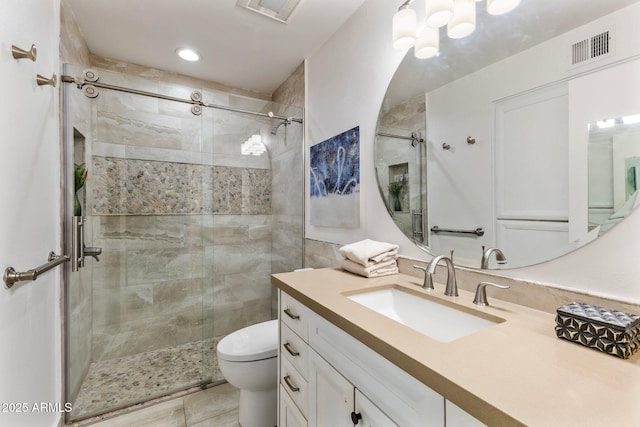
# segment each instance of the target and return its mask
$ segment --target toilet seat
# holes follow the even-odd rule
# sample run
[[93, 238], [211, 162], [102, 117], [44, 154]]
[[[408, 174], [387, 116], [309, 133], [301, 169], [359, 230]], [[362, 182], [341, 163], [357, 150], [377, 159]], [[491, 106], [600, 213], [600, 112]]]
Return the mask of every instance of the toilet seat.
[[218, 358], [229, 361], [236, 362], [245, 362], [261, 360], [276, 357], [278, 348], [278, 319], [252, 325], [236, 331], [226, 336], [218, 343], [217, 348]]

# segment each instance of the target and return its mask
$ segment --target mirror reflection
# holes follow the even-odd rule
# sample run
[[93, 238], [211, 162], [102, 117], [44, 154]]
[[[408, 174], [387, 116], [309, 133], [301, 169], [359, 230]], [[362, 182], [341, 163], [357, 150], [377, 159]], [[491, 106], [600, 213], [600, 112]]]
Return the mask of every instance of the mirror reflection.
[[589, 124], [588, 166], [589, 176], [589, 222], [588, 231], [600, 235], [623, 219], [640, 204], [640, 200], [638, 188], [640, 184], [640, 114], [602, 120]]
[[[419, 246], [436, 256], [452, 254], [457, 265], [481, 268], [518, 268], [552, 259], [586, 244], [624, 218], [637, 204], [637, 153], [631, 148], [613, 150], [613, 146], [633, 146], [638, 134], [634, 124], [604, 132], [595, 123], [615, 116], [614, 123], [640, 112], [640, 97], [635, 83], [640, 72], [640, 49], [635, 42], [635, 24], [640, 18], [640, 3], [635, 0], [539, 2], [523, 0], [517, 9], [502, 17], [488, 16], [478, 4], [476, 32], [460, 41], [441, 37], [439, 56], [430, 59], [418, 60], [410, 48], [388, 87], [380, 112], [374, 149], [376, 173], [381, 196], [396, 225]], [[498, 248], [506, 260], [482, 260], [489, 248]]]

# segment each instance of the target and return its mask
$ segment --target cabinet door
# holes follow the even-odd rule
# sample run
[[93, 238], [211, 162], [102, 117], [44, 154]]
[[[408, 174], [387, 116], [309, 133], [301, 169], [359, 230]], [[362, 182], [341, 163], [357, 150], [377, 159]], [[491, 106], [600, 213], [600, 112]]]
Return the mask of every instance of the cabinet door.
[[361, 417], [358, 421], [358, 426], [371, 427], [399, 427], [393, 421], [376, 406], [365, 396], [357, 389], [355, 391], [355, 407], [354, 414]]
[[347, 426], [352, 427], [351, 414], [354, 408], [354, 386], [342, 376], [313, 350], [309, 350], [310, 361], [309, 370], [309, 390], [308, 427], [334, 427]]
[[285, 390], [282, 385], [280, 385], [279, 420], [278, 427], [307, 427], [307, 421]]

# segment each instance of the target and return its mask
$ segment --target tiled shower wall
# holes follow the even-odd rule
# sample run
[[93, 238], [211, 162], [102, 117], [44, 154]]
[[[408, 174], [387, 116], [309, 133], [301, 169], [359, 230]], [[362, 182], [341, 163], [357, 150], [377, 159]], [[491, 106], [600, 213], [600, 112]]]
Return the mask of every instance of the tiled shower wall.
[[[228, 112], [208, 110], [200, 117], [191, 115], [190, 109], [155, 99], [141, 99], [136, 95], [104, 93], [92, 103], [95, 126], [88, 195], [93, 231], [93, 245], [103, 248], [103, 260], [94, 266], [93, 289], [93, 361], [111, 359], [226, 334], [244, 326], [270, 318], [271, 227], [272, 175], [267, 153], [260, 159], [240, 155], [240, 144], [255, 132], [268, 139], [272, 121]], [[153, 92], [168, 93], [185, 92], [188, 88], [169, 86], [103, 71], [103, 80], [129, 87], [159, 85]], [[241, 100], [253, 104], [254, 110], [264, 108], [266, 102]], [[211, 93], [207, 99], [224, 95]]]

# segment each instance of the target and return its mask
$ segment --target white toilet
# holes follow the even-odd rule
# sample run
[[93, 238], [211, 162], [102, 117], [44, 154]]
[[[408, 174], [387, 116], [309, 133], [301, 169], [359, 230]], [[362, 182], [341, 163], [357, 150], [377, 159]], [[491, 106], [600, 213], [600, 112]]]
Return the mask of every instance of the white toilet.
[[219, 367], [226, 380], [232, 385], [240, 389], [239, 422], [242, 427], [274, 427], [277, 423], [277, 360], [278, 338], [278, 320], [271, 320], [246, 327], [230, 334], [223, 338], [217, 345], [217, 354]]

